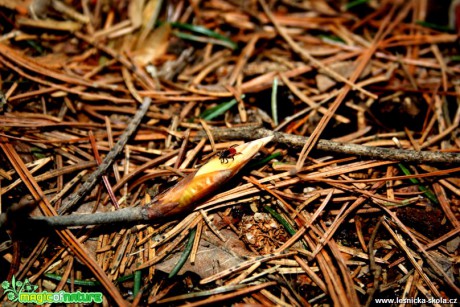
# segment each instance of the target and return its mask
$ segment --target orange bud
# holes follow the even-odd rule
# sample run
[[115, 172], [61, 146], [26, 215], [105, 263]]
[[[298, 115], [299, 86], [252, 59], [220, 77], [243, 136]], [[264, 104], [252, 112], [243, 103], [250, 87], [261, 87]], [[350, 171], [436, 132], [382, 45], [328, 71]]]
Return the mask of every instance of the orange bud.
[[228, 160], [222, 161], [217, 155], [204, 165], [195, 173], [190, 174], [173, 187], [155, 198], [151, 203], [151, 207], [148, 209], [149, 219], [168, 216], [189, 211], [199, 204], [199, 201], [208, 196], [219, 188], [229, 180], [250, 161], [259, 150], [263, 146], [270, 142], [273, 136], [269, 136], [234, 147], [237, 153]]

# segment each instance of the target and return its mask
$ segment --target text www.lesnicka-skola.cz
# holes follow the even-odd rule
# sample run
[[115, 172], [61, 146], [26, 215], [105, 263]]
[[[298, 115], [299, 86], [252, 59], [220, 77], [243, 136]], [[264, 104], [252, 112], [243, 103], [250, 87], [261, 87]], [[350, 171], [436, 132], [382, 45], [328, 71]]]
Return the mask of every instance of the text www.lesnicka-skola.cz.
[[457, 298], [448, 299], [444, 298], [421, 298], [417, 297], [415, 298], [393, 298], [377, 299], [379, 298], [374, 299], [374, 302], [378, 304], [380, 303], [383, 304], [455, 304], [458, 302]]

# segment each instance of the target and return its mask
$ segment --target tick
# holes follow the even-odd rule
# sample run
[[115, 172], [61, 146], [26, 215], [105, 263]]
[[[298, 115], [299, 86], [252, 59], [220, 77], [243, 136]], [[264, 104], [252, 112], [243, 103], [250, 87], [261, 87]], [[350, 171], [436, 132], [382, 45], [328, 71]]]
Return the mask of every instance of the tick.
[[240, 154], [234, 147], [238, 146], [237, 144], [235, 145], [233, 145], [227, 149], [226, 149], [219, 153], [219, 158], [222, 164], [224, 163], [228, 163], [229, 161], [227, 160], [231, 159], [234, 160], [234, 156]]

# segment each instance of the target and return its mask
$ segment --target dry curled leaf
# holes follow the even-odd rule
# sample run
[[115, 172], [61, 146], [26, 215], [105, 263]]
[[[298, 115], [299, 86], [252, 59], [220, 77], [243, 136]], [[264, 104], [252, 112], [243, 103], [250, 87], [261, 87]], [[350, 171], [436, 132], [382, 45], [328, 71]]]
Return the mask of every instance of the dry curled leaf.
[[139, 66], [144, 66], [150, 63], [154, 62], [166, 53], [169, 43], [169, 39], [171, 31], [171, 28], [169, 24], [165, 23], [147, 36], [147, 37], [137, 49], [133, 52], [134, 56], [133, 58]]

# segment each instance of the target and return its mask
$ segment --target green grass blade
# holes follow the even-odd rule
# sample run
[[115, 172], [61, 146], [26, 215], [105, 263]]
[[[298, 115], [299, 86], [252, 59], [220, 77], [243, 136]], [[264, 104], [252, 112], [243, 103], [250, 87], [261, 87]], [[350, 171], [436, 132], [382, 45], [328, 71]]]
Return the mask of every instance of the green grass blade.
[[255, 161], [254, 163], [250, 163], [248, 166], [248, 168], [255, 169], [253, 168], [258, 168], [267, 164], [270, 160], [275, 159], [279, 157], [282, 157], [282, 153], [280, 152], [276, 152], [264, 158], [259, 161]]
[[264, 209], [270, 213], [278, 222], [282, 224], [289, 233], [291, 235], [295, 235], [296, 231], [285, 219], [272, 208], [268, 206], [264, 206]]
[[[238, 45], [229, 38], [207, 28], [202, 26], [195, 25], [184, 23], [174, 22], [170, 22], [171, 26], [178, 29], [190, 31], [194, 33], [200, 34], [217, 40], [222, 42], [222, 44], [234, 50]], [[189, 35], [191, 36], [184, 36], [185, 33], [179, 32], [180, 34], [177, 36], [182, 36], [181, 38], [194, 40], [195, 36]]]
[[141, 286], [142, 275], [142, 271], [141, 270], [137, 270], [136, 272], [135, 270], [134, 277], [133, 294], [134, 297], [136, 297], [140, 290]]
[[345, 10], [350, 10], [352, 8], [357, 6], [368, 2], [370, 0], [355, 0], [353, 1], [352, 1], [345, 5]]
[[180, 270], [183, 266], [188, 258], [191, 252], [193, 245], [193, 244], [195, 237], [196, 232], [196, 228], [195, 228], [191, 230], [189, 235], [189, 239], [183, 253], [182, 254], [179, 260], [175, 266], [171, 271], [168, 276], [170, 278], [174, 277]]
[[[235, 99], [230, 100], [232, 101], [225, 102], [218, 105], [212, 108], [206, 110], [199, 116], [205, 120], [211, 120], [223, 114], [232, 107], [237, 104], [237, 100]], [[242, 95], [242, 100], [244, 97], [244, 95]]]
[[[427, 198], [429, 198], [432, 202], [437, 204], [439, 203], [437, 198], [436, 196], [431, 190], [424, 186], [420, 184], [420, 181], [416, 178], [411, 178], [409, 179], [412, 183], [417, 185], [419, 190], [424, 193]], [[412, 175], [410, 171], [401, 163], [398, 163], [398, 165], [402, 172], [406, 175]]]
[[445, 26], [437, 24], [424, 21], [418, 20], [420, 21], [416, 21], [416, 24], [420, 25], [424, 27], [440, 31], [445, 32], [453, 32], [453, 29], [447, 26]]
[[[99, 286], [102, 284], [98, 281], [88, 280], [84, 280], [74, 279], [73, 284], [79, 286], [87, 286], [91, 287], [95, 286]], [[46, 278], [58, 281], [62, 281], [62, 276], [57, 274], [50, 273], [46, 273], [44, 274]], [[117, 279], [116, 280], [117, 283], [121, 283], [128, 280], [133, 279], [134, 275], [135, 274], [131, 274], [129, 275], [123, 276]], [[70, 278], [66, 280], [66, 283], [69, 284], [72, 282]]]

